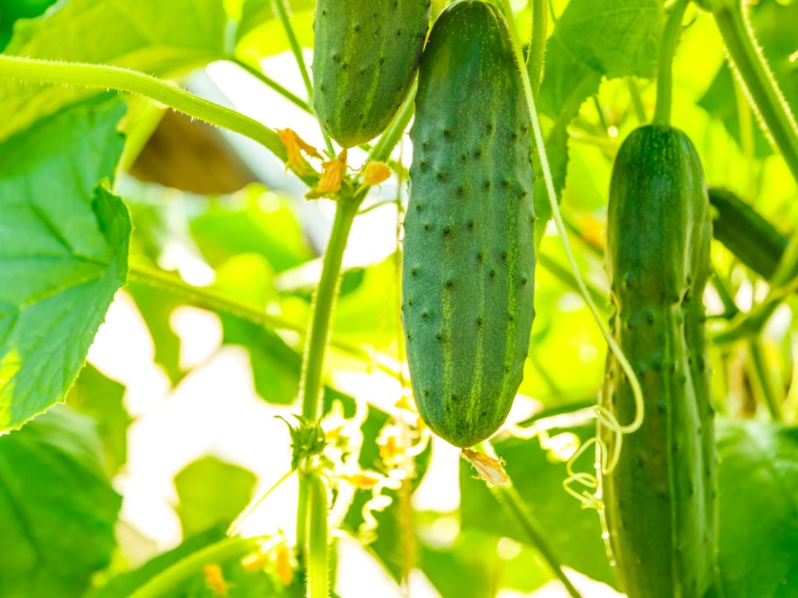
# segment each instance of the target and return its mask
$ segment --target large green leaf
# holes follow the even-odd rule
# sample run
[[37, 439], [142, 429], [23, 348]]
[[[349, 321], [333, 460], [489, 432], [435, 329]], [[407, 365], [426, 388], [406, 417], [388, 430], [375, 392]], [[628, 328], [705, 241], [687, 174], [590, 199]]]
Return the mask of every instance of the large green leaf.
[[127, 429], [132, 420], [123, 403], [125, 389], [124, 385], [107, 377], [91, 365], [86, 365], [80, 373], [79, 377], [67, 396], [66, 403], [77, 410], [96, 419], [99, 434], [103, 442], [106, 468], [111, 475], [115, 475], [127, 461]]
[[[540, 111], [555, 121], [555, 125], [546, 145], [552, 167], [556, 193], [560, 193], [565, 184], [568, 158], [568, 139], [566, 127], [577, 114], [584, 100], [596, 93], [603, 77], [612, 78], [628, 76], [651, 77], [655, 73], [659, 42], [664, 22], [663, 0], [571, 0], [557, 23], [547, 45], [545, 72], [539, 95]], [[540, 219], [537, 227], [539, 233], [552, 215], [542, 180], [540, 176], [535, 188], [535, 210]]]
[[107, 566], [115, 545], [114, 528], [121, 499], [112, 488], [102, 462], [101, 443], [92, 420], [61, 406], [38, 418], [23, 429], [0, 437], [0, 581], [0, 594], [5, 598], [27, 598], [51, 596], [61, 598], [72, 598], [83, 594], [93, 573]]
[[188, 465], [175, 476], [174, 481], [180, 505], [176, 509], [179, 514], [184, 537], [188, 538], [220, 524], [229, 525], [250, 502], [257, 479], [255, 475], [250, 471], [210, 456], [206, 456]]
[[718, 429], [718, 449], [721, 461], [719, 472], [720, 500], [720, 566], [726, 598], [792, 598], [798, 596], [798, 429], [748, 422], [721, 424]]
[[126, 278], [130, 220], [124, 203], [97, 184], [102, 179], [112, 175], [124, 143], [115, 126], [125, 110], [119, 101], [93, 106], [84, 105], [53, 117], [0, 144], [0, 277], [0, 431], [11, 429], [64, 398], [82, 366], [93, 338], [114, 296]]
[[[65, 61], [109, 64], [146, 72], [153, 75], [168, 76], [181, 73], [224, 57], [224, 40], [226, 17], [222, 0], [172, 0], [165, 2], [158, 0], [72, 0], [61, 3], [42, 17], [17, 23], [13, 38], [4, 52], [14, 55]], [[0, 122], [0, 140], [67, 105], [98, 94], [97, 90], [19, 84], [6, 80], [0, 82], [0, 112], [4, 117]]]

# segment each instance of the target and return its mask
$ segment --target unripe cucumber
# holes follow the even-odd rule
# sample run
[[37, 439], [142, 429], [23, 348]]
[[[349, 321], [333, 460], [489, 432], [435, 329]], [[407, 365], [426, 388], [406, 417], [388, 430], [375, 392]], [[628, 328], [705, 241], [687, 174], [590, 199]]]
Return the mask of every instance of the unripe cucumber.
[[[636, 130], [625, 140], [616, 159], [612, 175], [608, 213], [608, 268], [616, 311], [612, 332], [639, 378], [645, 401], [645, 418], [641, 429], [624, 437], [620, 461], [614, 472], [603, 477], [603, 491], [608, 529], [620, 583], [629, 598], [702, 598], [713, 585], [715, 573], [716, 460], [713, 438], [713, 412], [709, 394], [708, 365], [705, 352], [703, 292], [710, 272], [711, 215], [700, 162], [692, 143], [680, 130], [653, 124]], [[633, 421], [635, 406], [631, 387], [616, 360], [610, 357], [602, 402], [623, 425]], [[602, 429], [604, 441], [613, 443], [613, 432]]]
[[717, 210], [717, 217], [714, 222], [714, 236], [743, 263], [764, 278], [769, 279], [774, 273], [788, 245], [787, 239], [782, 235], [766, 220], [750, 206], [731, 192], [721, 188], [709, 188], [710, 203]]
[[444, 10], [434, 26], [420, 68], [415, 120], [411, 133], [414, 148], [409, 205], [405, 223], [403, 274], [403, 314], [411, 378], [420, 415], [434, 432], [456, 446], [469, 447], [491, 436], [504, 422], [521, 381], [533, 318], [534, 255], [533, 173], [530, 152], [530, 118], [524, 98], [520, 74], [515, 63], [507, 23], [496, 7], [477, 0], [461, 0]]
[[371, 140], [385, 129], [409, 93], [419, 62], [429, 23], [431, 0], [317, 0], [314, 25], [315, 43], [313, 62], [315, 111], [329, 135], [346, 149]]

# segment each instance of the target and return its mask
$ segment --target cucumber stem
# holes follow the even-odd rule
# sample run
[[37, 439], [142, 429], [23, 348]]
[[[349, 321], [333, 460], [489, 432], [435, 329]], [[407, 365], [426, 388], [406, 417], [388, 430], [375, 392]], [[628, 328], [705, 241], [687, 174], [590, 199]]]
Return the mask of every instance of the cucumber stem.
[[798, 182], [798, 126], [757, 44], [746, 14], [739, 0], [729, 0], [722, 2], [712, 2], [712, 12], [728, 52], [733, 68], [739, 76], [752, 103], [766, 129], [772, 143], [781, 153], [794, 179]]
[[657, 124], [666, 125], [670, 124], [672, 97], [673, 60], [681, 32], [681, 25], [684, 14], [690, 0], [678, 0], [673, 6], [666, 22], [661, 43], [659, 61], [657, 85], [657, 102], [653, 122]]
[[304, 483], [308, 490], [308, 522], [306, 554], [306, 562], [307, 598], [329, 598], [329, 560], [328, 529], [328, 492], [327, 485], [322, 475], [317, 472], [313, 472], [304, 476]]
[[[313, 299], [306, 349], [304, 355], [300, 395], [304, 417], [313, 421], [318, 420], [321, 414], [321, 385], [327, 346], [330, 340], [330, 324], [340, 284], [343, 256], [354, 219], [370, 187], [364, 183], [349, 196], [339, 198], [331, 234], [323, 261], [321, 277]], [[367, 161], [384, 161], [388, 159], [395, 146], [400, 142], [414, 111], [414, 90], [406, 100], [399, 112], [372, 150]], [[308, 498], [308, 487], [304, 479], [300, 477], [297, 517], [297, 545], [300, 551], [304, 549], [311, 505]]]
[[[231, 109], [195, 95], [167, 81], [139, 72], [112, 66], [78, 63], [73, 63], [0, 55], [0, 78], [32, 83], [61, 85], [106, 90], [110, 89], [139, 95], [168, 106], [176, 111], [218, 127], [241, 134], [261, 144], [280, 160], [285, 163], [287, 159], [286, 149], [276, 132], [262, 124]], [[314, 186], [319, 174], [314, 172], [312, 176], [304, 175], [299, 177], [310, 186]]]
[[543, 73], [548, 31], [548, 4], [547, 0], [529, 0], [532, 11], [532, 28], [531, 45], [529, 51], [527, 62], [527, 70], [533, 94], [536, 97], [538, 93], [542, 79]]

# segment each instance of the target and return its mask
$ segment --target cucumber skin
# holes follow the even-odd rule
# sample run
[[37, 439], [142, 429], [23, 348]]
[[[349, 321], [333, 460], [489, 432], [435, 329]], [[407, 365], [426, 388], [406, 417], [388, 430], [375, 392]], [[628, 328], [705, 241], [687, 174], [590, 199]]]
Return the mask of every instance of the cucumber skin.
[[717, 217], [713, 224], [715, 238], [720, 242], [749, 268], [764, 278], [769, 279], [774, 273], [788, 245], [787, 239], [783, 236], [748, 204], [729, 191], [718, 188], [709, 188], [709, 201], [717, 211]]
[[[710, 272], [711, 215], [700, 162], [692, 143], [680, 130], [651, 124], [634, 131], [622, 145], [613, 169], [608, 212], [608, 268], [616, 311], [612, 332], [640, 380], [645, 400], [645, 420], [640, 430], [625, 436], [619, 464], [614, 472], [602, 479], [607, 524], [619, 579], [629, 598], [701, 598], [714, 586], [716, 572], [716, 527], [717, 487], [713, 424], [714, 412], [709, 394], [709, 375], [704, 332], [705, 315], [702, 297]], [[635, 415], [632, 391], [616, 360], [609, 357], [602, 402], [622, 424], [629, 424]], [[601, 436], [611, 445], [614, 435], [604, 428]]]
[[491, 436], [504, 422], [521, 381], [534, 315], [533, 295], [535, 262], [532, 193], [534, 178], [531, 161], [530, 120], [505, 18], [494, 6], [475, 0], [461, 0], [443, 11], [434, 26], [420, 68], [415, 122], [410, 133], [414, 148], [409, 205], [405, 221], [403, 272], [403, 318], [411, 379], [420, 415], [434, 432], [457, 447], [469, 447]]
[[343, 147], [350, 148], [373, 139], [386, 128], [409, 93], [417, 70], [429, 24], [431, 0], [317, 0], [314, 25], [315, 45], [312, 69], [314, 74], [314, 109], [328, 134]]

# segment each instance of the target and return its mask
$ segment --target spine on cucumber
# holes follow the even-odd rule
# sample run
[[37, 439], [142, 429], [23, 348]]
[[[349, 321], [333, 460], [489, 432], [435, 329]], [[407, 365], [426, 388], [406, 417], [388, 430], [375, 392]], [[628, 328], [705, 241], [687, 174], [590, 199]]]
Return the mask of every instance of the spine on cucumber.
[[[704, 329], [705, 315], [702, 298], [710, 272], [711, 215], [700, 162], [692, 143], [680, 130], [653, 124], [634, 131], [622, 145], [613, 169], [608, 212], [608, 268], [616, 311], [612, 332], [640, 380], [645, 401], [645, 418], [641, 429], [624, 437], [620, 460], [614, 472], [604, 477], [602, 484], [608, 529], [619, 579], [629, 598], [702, 598], [715, 582], [716, 510], [716, 459]], [[634, 399], [628, 380], [613, 357], [609, 359], [602, 401], [622, 425], [634, 418]], [[601, 436], [611, 445], [614, 441], [612, 431], [604, 429]]]
[[409, 205], [405, 223], [403, 274], [403, 316], [411, 378], [420, 415], [434, 432], [456, 446], [469, 447], [491, 436], [504, 422], [520, 384], [533, 320], [534, 255], [533, 173], [530, 152], [530, 118], [524, 98], [520, 74], [515, 65], [507, 22], [495, 6], [476, 0], [461, 0], [444, 10], [434, 26], [420, 66], [415, 120], [411, 133], [414, 148]]
[[343, 147], [350, 148], [373, 139], [385, 129], [411, 90], [428, 29], [431, 0], [317, 0], [314, 25], [315, 45], [313, 62], [314, 86], [314, 109], [329, 135]]

